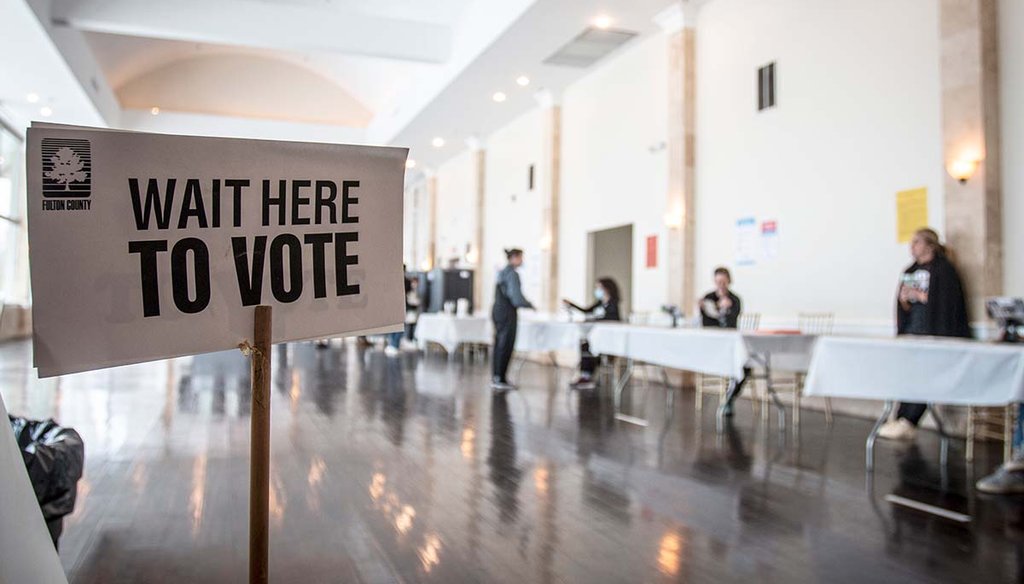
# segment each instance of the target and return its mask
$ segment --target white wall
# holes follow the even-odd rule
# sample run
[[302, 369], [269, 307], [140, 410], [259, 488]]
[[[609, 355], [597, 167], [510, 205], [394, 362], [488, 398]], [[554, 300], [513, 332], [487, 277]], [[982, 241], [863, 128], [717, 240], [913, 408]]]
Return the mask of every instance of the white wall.
[[[929, 188], [930, 223], [941, 231], [943, 223], [938, 11], [935, 0], [772, 0], [716, 0], [702, 8], [698, 18], [697, 268], [699, 289], [710, 287], [712, 269], [720, 263], [734, 267], [735, 287], [750, 311], [763, 313], [765, 323], [794, 318], [799, 311], [835, 311], [838, 327], [876, 333], [890, 330], [898, 271], [910, 261], [906, 246], [896, 242], [895, 192], [924, 185]], [[736, 219], [743, 216], [779, 220], [780, 246], [776, 259], [758, 259], [755, 266], [734, 266]], [[772, 61], [778, 61], [778, 107], [766, 113], [756, 113], [756, 69]]]
[[1000, 28], [999, 32], [1000, 52], [1002, 139], [1003, 150], [1002, 154], [1004, 205], [1004, 243], [1005, 263], [1004, 292], [1009, 295], [1024, 296], [1024, 34], [1024, 3], [1020, 0], [1001, 0], [998, 7]]
[[476, 227], [476, 173], [475, 162], [476, 154], [467, 149], [462, 152], [438, 168], [437, 175], [438, 187], [437, 252], [444, 263], [453, 258], [457, 258], [464, 263], [468, 245], [472, 242]]
[[[544, 112], [538, 107], [486, 138], [485, 216], [484, 253], [481, 264], [483, 283], [483, 302], [480, 309], [490, 308], [493, 298], [494, 274], [505, 265], [504, 248], [517, 247], [524, 249], [524, 266], [520, 270], [524, 293], [528, 299], [536, 303], [541, 299], [542, 194], [540, 185], [544, 184], [541, 166], [543, 146]], [[528, 168], [531, 163], [537, 166], [536, 189], [528, 191]], [[472, 214], [460, 213], [466, 223], [472, 223]]]
[[[665, 150], [657, 148], [667, 139], [667, 37], [656, 34], [628, 47], [566, 90], [563, 101], [561, 221], [560, 228], [560, 293], [579, 302], [589, 300], [592, 283], [587, 281], [587, 234], [591, 231], [629, 224], [634, 224], [632, 302], [634, 311], [657, 311], [667, 296], [667, 279], [664, 217], [667, 187], [667, 159]], [[658, 235], [659, 263], [656, 269], [645, 268], [646, 236]]]

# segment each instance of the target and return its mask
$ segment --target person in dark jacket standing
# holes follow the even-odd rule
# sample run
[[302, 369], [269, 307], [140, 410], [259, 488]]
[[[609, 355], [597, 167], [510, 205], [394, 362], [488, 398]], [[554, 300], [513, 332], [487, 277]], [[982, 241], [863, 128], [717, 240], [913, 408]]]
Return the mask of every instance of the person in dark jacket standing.
[[532, 304], [523, 296], [519, 276], [516, 270], [523, 264], [523, 250], [514, 248], [505, 250], [508, 263], [497, 275], [494, 303], [492, 310], [492, 317], [495, 335], [492, 360], [492, 389], [497, 392], [504, 392], [516, 388], [507, 381], [507, 372], [514, 350], [517, 328], [519, 308], [534, 308]]
[[[899, 288], [896, 309], [897, 334], [971, 338], [971, 333], [967, 311], [967, 303], [961, 279], [955, 267], [948, 257], [946, 249], [940, 242], [937, 233], [928, 227], [917, 231], [911, 241], [910, 250], [915, 261], [904, 271]], [[883, 425], [878, 434], [882, 438], [910, 440], [915, 436], [917, 426], [927, 409], [926, 404], [912, 403], [901, 403], [895, 420]]]
[[[620, 294], [618, 284], [611, 278], [600, 278], [597, 282], [594, 291], [595, 302], [587, 307], [582, 307], [567, 299], [562, 301], [565, 306], [583, 313], [588, 321], [620, 321]], [[570, 386], [576, 389], [587, 390], [597, 388], [592, 377], [597, 368], [599, 358], [589, 352], [589, 344], [584, 338], [580, 346], [580, 376]]]

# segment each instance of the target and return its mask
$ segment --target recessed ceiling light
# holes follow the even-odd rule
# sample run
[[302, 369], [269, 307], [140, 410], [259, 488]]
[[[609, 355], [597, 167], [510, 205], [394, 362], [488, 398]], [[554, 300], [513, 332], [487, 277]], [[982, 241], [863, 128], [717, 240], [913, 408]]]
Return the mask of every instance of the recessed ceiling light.
[[445, 144], [445, 140], [440, 137], [437, 137], [433, 138], [432, 143], [433, 147], [438, 148], [442, 148]]
[[593, 25], [597, 28], [602, 30], [610, 28], [613, 22], [610, 16], [606, 15], [600, 15], [595, 17], [593, 21]]
[[492, 98], [494, 102], [501, 103], [505, 101], [507, 97], [505, 93], [499, 91], [493, 94]]
[[416, 163], [415, 160], [411, 159], [407, 159], [406, 164], [406, 168], [408, 169], [412, 169], [416, 167]]
[[524, 87], [529, 85], [530, 81], [530, 79], [526, 76], [519, 76], [516, 81], [518, 85]]
[[49, 106], [45, 106], [41, 108], [40, 108], [39, 112], [41, 116], [45, 117], [49, 117], [52, 115], [53, 111]]
[[38, 94], [33, 92], [31, 92], [26, 95], [26, 101], [29, 103], [36, 103], [38, 102], [40, 98]]
[[160, 114], [160, 108], [157, 106], [153, 106], [150, 111], [152, 115], [156, 116]]

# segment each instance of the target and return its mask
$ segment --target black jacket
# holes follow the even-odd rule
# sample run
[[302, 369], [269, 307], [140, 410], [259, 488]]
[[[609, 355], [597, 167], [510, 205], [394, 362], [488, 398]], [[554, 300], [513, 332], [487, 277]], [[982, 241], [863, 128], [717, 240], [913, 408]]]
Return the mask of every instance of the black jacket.
[[716, 291], [710, 292], [703, 297], [700, 309], [703, 327], [712, 327], [729, 328], [734, 329], [738, 328], [738, 318], [742, 311], [742, 303], [740, 297], [729, 290], [728, 295], [733, 305], [728, 309], [722, 312], [717, 318], [710, 315], [705, 312], [704, 305], [704, 301], [711, 301], [717, 304], [718, 298]]
[[[967, 311], [967, 302], [961, 279], [955, 267], [945, 256], [936, 255], [932, 261], [926, 264], [913, 263], [904, 271], [905, 275], [920, 270], [929, 271], [928, 300], [924, 312], [924, 334], [939, 336], [968, 338], [972, 336]], [[897, 334], [906, 334], [911, 312], [903, 308], [898, 299], [897, 293], [896, 311]]]

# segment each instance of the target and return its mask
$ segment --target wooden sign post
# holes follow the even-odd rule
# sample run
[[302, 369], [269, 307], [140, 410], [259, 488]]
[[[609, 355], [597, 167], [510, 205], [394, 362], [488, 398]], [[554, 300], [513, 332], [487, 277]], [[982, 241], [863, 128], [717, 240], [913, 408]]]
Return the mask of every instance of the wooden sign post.
[[270, 400], [272, 317], [272, 306], [260, 305], [255, 308], [254, 343], [250, 351], [251, 367], [251, 413], [249, 543], [249, 584], [266, 584], [268, 580], [269, 528]]

